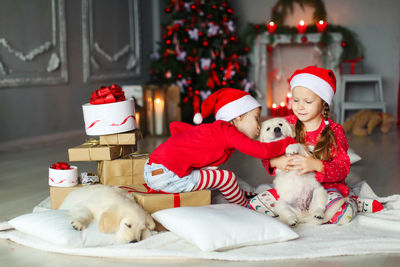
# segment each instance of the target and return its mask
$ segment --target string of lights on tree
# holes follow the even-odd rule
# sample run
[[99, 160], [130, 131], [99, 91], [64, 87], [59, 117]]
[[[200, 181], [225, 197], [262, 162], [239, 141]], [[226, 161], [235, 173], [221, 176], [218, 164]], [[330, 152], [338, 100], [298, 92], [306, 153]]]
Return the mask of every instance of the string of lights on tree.
[[162, 40], [159, 44], [159, 49], [151, 54], [152, 63], [150, 71], [153, 83], [176, 84], [180, 87], [181, 97], [182, 120], [191, 122], [194, 112], [198, 112], [201, 101], [213, 92], [224, 87], [230, 87], [242, 89], [254, 95], [254, 83], [247, 80], [249, 61], [247, 55], [249, 47], [244, 44], [239, 37], [236, 26], [236, 18], [233, 10], [227, 1], [215, 0], [197, 0], [193, 1], [183, 0], [171, 0], [165, 11], [172, 16], [171, 22], [162, 27]]

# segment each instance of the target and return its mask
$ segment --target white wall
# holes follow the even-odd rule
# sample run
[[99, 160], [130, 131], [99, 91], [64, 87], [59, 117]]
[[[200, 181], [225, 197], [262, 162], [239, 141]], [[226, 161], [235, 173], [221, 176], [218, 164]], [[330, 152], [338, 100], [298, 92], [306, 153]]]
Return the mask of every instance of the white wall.
[[[365, 49], [364, 72], [369, 73], [381, 74], [383, 78], [384, 98], [387, 105], [387, 111], [397, 116], [397, 105], [399, 80], [400, 22], [400, 1], [396, 0], [324, 0], [325, 6], [328, 16], [328, 23], [343, 26], [355, 32]], [[239, 20], [239, 25], [242, 29], [247, 22], [260, 23], [270, 20], [271, 9], [277, 1], [257, 0], [231, 0], [231, 3]], [[297, 7], [294, 12], [285, 22], [286, 25], [294, 26], [300, 19], [304, 19], [306, 23], [310, 23], [312, 18], [313, 9], [306, 6], [306, 10], [304, 11]]]

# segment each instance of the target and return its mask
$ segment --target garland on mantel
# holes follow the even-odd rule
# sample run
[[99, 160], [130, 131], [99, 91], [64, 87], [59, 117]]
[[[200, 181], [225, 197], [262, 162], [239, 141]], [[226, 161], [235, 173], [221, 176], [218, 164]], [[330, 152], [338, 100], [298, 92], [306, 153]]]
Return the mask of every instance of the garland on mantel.
[[[272, 9], [271, 12], [271, 19], [277, 26], [274, 34], [269, 34], [269, 38], [270, 50], [275, 41], [275, 34], [284, 34], [291, 35], [291, 39], [294, 40], [294, 37], [298, 35], [297, 28], [283, 25], [289, 10], [292, 14], [295, 3], [299, 4], [302, 9], [304, 9], [304, 5], [314, 7], [313, 20], [314, 25], [307, 25], [307, 31], [303, 34], [312, 33], [318, 33], [316, 23], [321, 20], [326, 21], [327, 14], [322, 0], [279, 0]], [[318, 44], [325, 56], [327, 49], [332, 43], [332, 33], [337, 33], [342, 35], [341, 45], [343, 49], [339, 59], [339, 64], [345, 60], [355, 60], [363, 57], [363, 46], [359, 41], [355, 33], [348, 29], [342, 26], [328, 24], [326, 30], [320, 33], [321, 36]], [[247, 46], [251, 48], [257, 35], [267, 32], [267, 28], [266, 24], [257, 24], [249, 23], [243, 33], [242, 37]], [[307, 38], [303, 35], [302, 42], [307, 44]]]

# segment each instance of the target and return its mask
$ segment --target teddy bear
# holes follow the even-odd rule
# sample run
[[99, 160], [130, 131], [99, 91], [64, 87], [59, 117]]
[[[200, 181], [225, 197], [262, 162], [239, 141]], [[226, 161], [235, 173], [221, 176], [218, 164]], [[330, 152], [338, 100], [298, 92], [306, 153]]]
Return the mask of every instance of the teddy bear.
[[382, 133], [387, 133], [397, 121], [395, 117], [388, 113], [383, 112], [383, 113], [375, 111], [369, 110], [360, 110], [345, 121], [342, 125], [345, 132], [353, 131], [351, 132], [356, 136], [361, 136], [361, 137], [365, 136], [370, 135], [375, 128], [380, 125], [380, 129]]

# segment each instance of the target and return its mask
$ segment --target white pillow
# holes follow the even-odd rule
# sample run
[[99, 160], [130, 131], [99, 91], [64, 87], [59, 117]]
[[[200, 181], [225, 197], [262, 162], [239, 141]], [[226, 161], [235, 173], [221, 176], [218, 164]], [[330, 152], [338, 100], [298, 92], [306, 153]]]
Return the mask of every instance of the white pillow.
[[9, 224], [19, 231], [36, 237], [55, 244], [67, 247], [86, 247], [105, 246], [118, 243], [117, 242], [115, 235], [111, 234], [100, 233], [98, 230], [98, 223], [94, 221], [88, 226], [88, 228], [82, 231], [78, 231], [73, 228], [70, 223], [71, 219], [67, 210], [49, 210], [26, 214], [25, 214], [8, 221]]
[[349, 148], [347, 154], [348, 152], [348, 155], [350, 159], [350, 163], [353, 164], [361, 160], [361, 157], [357, 154], [355, 152], [352, 148]]
[[263, 244], [291, 240], [299, 237], [294, 231], [277, 219], [264, 215], [243, 207], [233, 204], [220, 204], [201, 207], [184, 207], [161, 210], [151, 215], [166, 228], [204, 251], [224, 250], [249, 245]]

